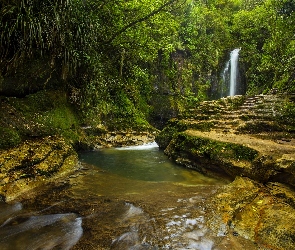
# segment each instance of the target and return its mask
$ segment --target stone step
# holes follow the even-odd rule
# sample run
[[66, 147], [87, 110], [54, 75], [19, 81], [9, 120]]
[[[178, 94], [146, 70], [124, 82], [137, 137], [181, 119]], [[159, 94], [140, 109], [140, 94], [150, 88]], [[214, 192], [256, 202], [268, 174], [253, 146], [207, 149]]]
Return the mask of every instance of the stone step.
[[276, 113], [276, 109], [284, 102], [281, 98], [271, 95], [259, 95], [257, 96], [247, 97], [242, 105], [236, 109], [233, 110], [232, 104], [231, 100], [239, 97], [231, 97], [223, 98], [219, 100], [215, 101], [206, 101], [201, 103], [198, 107], [191, 109], [187, 112], [182, 115], [183, 118], [188, 119], [194, 119], [204, 121], [215, 119], [224, 120], [228, 119], [230, 120], [235, 119], [239, 119], [244, 121], [248, 119], [259, 120], [268, 120], [273, 119]]

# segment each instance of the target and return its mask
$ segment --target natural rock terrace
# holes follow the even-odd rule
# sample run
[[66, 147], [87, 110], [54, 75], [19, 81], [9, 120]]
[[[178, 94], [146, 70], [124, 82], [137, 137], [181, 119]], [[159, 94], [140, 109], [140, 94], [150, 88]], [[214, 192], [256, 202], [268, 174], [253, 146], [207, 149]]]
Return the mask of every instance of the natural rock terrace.
[[166, 154], [175, 161], [187, 167], [195, 169], [205, 174], [235, 179], [232, 183], [221, 188], [207, 201], [208, 226], [219, 235], [231, 234], [235, 236], [239, 235], [254, 242], [258, 249], [269, 249], [290, 250], [295, 248], [295, 231], [293, 230], [295, 209], [295, 145], [294, 134], [295, 128], [294, 113], [294, 96], [278, 95], [260, 95], [253, 97], [236, 96], [209, 102], [203, 102], [199, 106], [184, 113], [177, 119], [172, 119], [156, 139], [160, 147], [164, 149]]
[[204, 102], [197, 107], [181, 115], [180, 118], [170, 122], [168, 126], [160, 135], [157, 140], [160, 146], [165, 149], [166, 154], [178, 162], [189, 167], [197, 168], [201, 172], [213, 174], [217, 172], [228, 175], [234, 178], [236, 176], [246, 176], [261, 182], [272, 181], [277, 181], [286, 183], [295, 186], [294, 170], [295, 156], [294, 121], [293, 117], [289, 117], [288, 107], [293, 104], [293, 96], [273, 95], [258, 95], [260, 96], [249, 97], [239, 96], [224, 98], [216, 101]]

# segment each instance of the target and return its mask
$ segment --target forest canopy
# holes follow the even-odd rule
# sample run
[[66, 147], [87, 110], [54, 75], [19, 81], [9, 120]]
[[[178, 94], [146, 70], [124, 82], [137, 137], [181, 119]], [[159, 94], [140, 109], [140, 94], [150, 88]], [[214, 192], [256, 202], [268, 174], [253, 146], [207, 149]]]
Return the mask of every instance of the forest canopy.
[[231, 51], [236, 48], [240, 48], [240, 73], [247, 94], [268, 93], [273, 87], [284, 92], [294, 92], [295, 84], [295, 0], [131, 0], [2, 0], [0, 4], [0, 95], [26, 95], [44, 89], [61, 88], [67, 91], [72, 102], [87, 115], [97, 111], [102, 119], [106, 117], [136, 117], [140, 120], [151, 116], [156, 117], [165, 112], [170, 116], [182, 108], [201, 100], [218, 97], [220, 92], [221, 74]]

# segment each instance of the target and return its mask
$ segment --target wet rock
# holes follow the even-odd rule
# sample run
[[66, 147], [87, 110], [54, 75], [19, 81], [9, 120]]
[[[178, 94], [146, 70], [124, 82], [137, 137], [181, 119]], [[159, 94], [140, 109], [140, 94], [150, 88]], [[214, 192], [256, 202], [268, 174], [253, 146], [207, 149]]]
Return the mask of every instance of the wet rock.
[[206, 174], [221, 177], [235, 178], [235, 181], [219, 190], [208, 203], [208, 226], [219, 236], [242, 237], [256, 243], [263, 249], [295, 249], [295, 231], [292, 227], [295, 223], [295, 164], [294, 119], [290, 119], [294, 105], [293, 100], [290, 96], [268, 95], [260, 95], [252, 97], [245, 97], [223, 98], [219, 100], [200, 103], [198, 107], [184, 112], [176, 119], [171, 120], [155, 139], [158, 144], [170, 158], [180, 164]]
[[125, 132], [121, 132], [120, 131], [116, 132], [108, 133], [100, 136], [99, 141], [101, 145], [108, 145], [116, 147], [130, 146], [135, 145], [139, 145], [152, 142], [155, 140], [155, 133], [147, 132], [141, 132], [133, 131], [129, 133]]
[[79, 143], [79, 148], [84, 150], [95, 149], [110, 147], [119, 147], [139, 145], [150, 143], [155, 141], [155, 137], [158, 132], [155, 128], [151, 128], [145, 131], [111, 131], [105, 130], [98, 133], [91, 127], [87, 128], [83, 128], [87, 136]]
[[222, 134], [214, 132], [203, 132], [191, 130], [186, 131], [175, 134], [164, 152], [172, 159], [178, 163], [190, 168], [193, 168], [205, 174], [220, 176], [220, 174], [234, 178], [237, 176], [245, 176], [257, 181], [264, 183], [271, 181], [284, 183], [295, 186], [295, 145], [278, 145], [276, 142], [243, 135]]
[[295, 208], [295, 194], [294, 189], [290, 187], [280, 183], [267, 183], [267, 187], [268, 187], [271, 194], [272, 195], [276, 197], [276, 199], [280, 199], [281, 201], [290, 205], [294, 208]]
[[49, 136], [39, 139], [26, 141], [17, 147], [6, 150], [0, 150], [0, 195], [4, 196], [8, 200], [12, 199], [26, 191], [38, 186], [43, 185], [46, 181], [55, 179], [55, 178], [60, 177], [74, 170], [78, 165], [78, 161], [77, 154], [70, 145], [65, 142], [62, 138]]
[[275, 184], [269, 184], [267, 187], [259, 183], [247, 178], [237, 177], [235, 181], [228, 185], [222, 188], [212, 197], [210, 202], [208, 226], [218, 234], [224, 234], [225, 235], [230, 233], [239, 235], [256, 243], [262, 248], [273, 249], [295, 249], [295, 240], [294, 242], [295, 232], [294, 226], [295, 220], [295, 210], [292, 204], [285, 203], [289, 200], [293, 200], [294, 196], [290, 197], [290, 189], [283, 187], [278, 191], [279, 187]]

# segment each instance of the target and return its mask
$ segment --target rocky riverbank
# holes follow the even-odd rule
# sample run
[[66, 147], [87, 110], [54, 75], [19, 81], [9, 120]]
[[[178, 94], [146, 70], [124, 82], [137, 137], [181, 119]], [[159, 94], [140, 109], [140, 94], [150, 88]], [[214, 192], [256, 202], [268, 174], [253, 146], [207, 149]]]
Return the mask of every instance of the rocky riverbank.
[[[0, 149], [0, 199], [9, 201], [14, 199], [28, 191], [63, 177], [75, 171], [80, 168], [77, 153], [72, 145], [62, 137], [58, 136], [47, 136], [28, 139], [16, 146], [8, 149]], [[133, 131], [128, 133], [126, 132], [113, 133], [108, 132], [99, 136], [93, 136], [89, 139], [85, 139], [83, 146], [84, 149], [93, 150], [103, 147], [117, 147], [133, 145], [138, 145], [154, 141], [155, 133]], [[85, 147], [85, 140], [87, 145]]]
[[212, 210], [210, 227], [218, 233], [227, 233], [230, 228], [237, 234], [253, 241], [262, 247], [267, 247], [271, 249], [295, 249], [295, 231], [286, 225], [293, 225], [295, 212], [294, 200], [295, 194], [294, 170], [295, 162], [295, 122], [293, 116], [294, 96], [278, 95], [261, 95], [252, 97], [238, 96], [231, 98], [225, 98], [215, 101], [201, 103], [199, 107], [185, 112], [177, 119], [171, 120], [167, 127], [162, 131], [156, 139], [159, 145], [170, 158], [180, 164], [208, 175], [232, 179], [234, 182], [218, 191], [212, 198], [210, 202]]
[[0, 164], [1, 168], [0, 177], [0, 195], [7, 201], [14, 199], [20, 195], [32, 189], [46, 184], [73, 172], [79, 167], [77, 154], [71, 146], [65, 142], [65, 140], [59, 137], [53, 137], [50, 136], [33, 140], [28, 140], [22, 143], [17, 147], [6, 150], [0, 150]]
[[79, 167], [77, 151], [82, 150], [91, 150], [103, 147], [118, 147], [132, 145], [138, 145], [154, 141], [157, 130], [151, 127], [142, 127], [135, 130], [131, 125], [124, 130], [118, 130], [112, 125], [110, 129], [107, 125], [103, 125], [98, 121], [92, 121], [91, 124], [86, 124], [78, 110], [75, 110], [68, 100], [66, 93], [59, 91], [41, 91], [36, 93], [22, 98], [6, 97], [0, 97], [0, 194], [3, 200], [9, 201], [32, 189], [37, 188], [45, 184], [70, 173], [74, 171]]
[[125, 131], [109, 130], [105, 125], [81, 125], [69, 106], [62, 106], [62, 97], [58, 106], [42, 105], [34, 108], [34, 105], [25, 106], [31, 102], [35, 103], [31, 96], [25, 100], [6, 99], [1, 101], [0, 126], [1, 132], [0, 167], [0, 194], [3, 200], [10, 201], [23, 195], [30, 190], [39, 189], [62, 178], [80, 168], [76, 149], [93, 149], [102, 147], [136, 145], [153, 141], [155, 137], [159, 145], [169, 157], [178, 163], [208, 175], [235, 180], [230, 184], [221, 188], [206, 201], [207, 225], [218, 235], [232, 234], [253, 241], [259, 248], [270, 249], [295, 249], [294, 217], [295, 211], [294, 173], [295, 145], [293, 110], [293, 96], [260, 96], [253, 97], [238, 96], [233, 98], [225, 98], [215, 101], [201, 103], [199, 107], [184, 112], [176, 119], [172, 120], [156, 138], [158, 131], [150, 129], [138, 131], [130, 129]]

